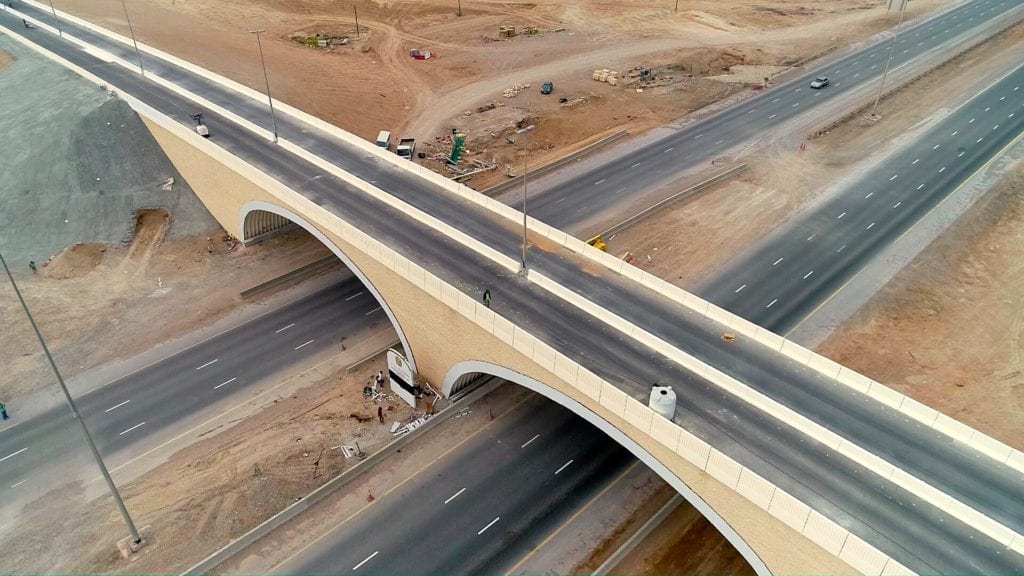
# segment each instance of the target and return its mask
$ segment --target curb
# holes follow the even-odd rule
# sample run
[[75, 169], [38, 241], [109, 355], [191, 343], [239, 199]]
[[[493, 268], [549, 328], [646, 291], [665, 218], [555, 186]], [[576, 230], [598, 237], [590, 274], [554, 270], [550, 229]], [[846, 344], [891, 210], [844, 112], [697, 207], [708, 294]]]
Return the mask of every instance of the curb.
[[[603, 138], [575, 152], [563, 157], [543, 166], [534, 169], [530, 174], [532, 177], [540, 177], [556, 170], [623, 137], [628, 134], [628, 130], [622, 130]], [[522, 180], [518, 178], [512, 178], [505, 182], [479, 191], [483, 195], [490, 197], [497, 195], [516, 186]]]
[[240, 296], [244, 299], [251, 298], [263, 292], [283, 285], [295, 280], [303, 279], [313, 276], [317, 273], [330, 268], [332, 264], [340, 264], [336, 257], [329, 255], [296, 269], [247, 289], [241, 291]]
[[411, 432], [391, 442], [346, 472], [322, 485], [300, 500], [291, 505], [183, 572], [179, 576], [186, 576], [206, 574], [270, 532], [284, 524], [329, 495], [371, 469], [394, 453], [441, 423], [447, 421], [448, 413], [467, 404], [472, 404], [505, 382], [494, 377], [491, 382], [471, 393], [459, 402], [453, 403], [436, 414], [422, 425]]
[[377, 358], [388, 350], [394, 348], [401, 348], [401, 341], [397, 340], [371, 353], [364, 358], [346, 367], [346, 373], [350, 374], [358, 370], [362, 366], [377, 359]]

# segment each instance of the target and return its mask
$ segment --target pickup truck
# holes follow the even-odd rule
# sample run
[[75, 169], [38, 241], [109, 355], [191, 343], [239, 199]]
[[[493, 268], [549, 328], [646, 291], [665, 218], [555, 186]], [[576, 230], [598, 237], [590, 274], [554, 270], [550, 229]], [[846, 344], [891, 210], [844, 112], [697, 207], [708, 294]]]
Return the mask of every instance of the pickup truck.
[[396, 148], [396, 153], [400, 156], [412, 160], [415, 149], [415, 138], [403, 138], [400, 139]]

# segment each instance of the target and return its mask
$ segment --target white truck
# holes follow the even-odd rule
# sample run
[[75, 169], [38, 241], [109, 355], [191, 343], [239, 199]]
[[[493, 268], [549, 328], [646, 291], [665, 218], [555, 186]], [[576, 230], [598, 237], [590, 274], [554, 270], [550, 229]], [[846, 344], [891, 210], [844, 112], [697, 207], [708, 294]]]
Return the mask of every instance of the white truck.
[[415, 149], [415, 138], [403, 138], [400, 139], [396, 148], [396, 153], [400, 156], [412, 160]]

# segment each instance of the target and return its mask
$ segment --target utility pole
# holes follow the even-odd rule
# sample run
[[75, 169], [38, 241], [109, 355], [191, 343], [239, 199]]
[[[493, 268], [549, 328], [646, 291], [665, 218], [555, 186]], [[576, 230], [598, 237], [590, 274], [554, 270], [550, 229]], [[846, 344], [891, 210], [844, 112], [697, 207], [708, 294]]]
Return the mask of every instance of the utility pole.
[[51, 7], [51, 11], [57, 27], [59, 35], [62, 39], [62, 30], [60, 20], [57, 15], [54, 7], [53, 0], [49, 1]]
[[894, 52], [903, 20], [906, 7], [910, 0], [902, 0], [900, 12], [897, 27], [890, 47], [890, 51], [888, 57], [881, 80], [879, 90], [872, 108], [871, 116], [875, 116], [878, 104], [883, 93], [886, 79], [893, 58]]
[[523, 234], [520, 276], [526, 277], [528, 273], [527, 262], [527, 189], [528, 171], [528, 141], [530, 132], [534, 131], [535, 125], [532, 124], [516, 131], [517, 134], [524, 136], [524, 163], [523, 186]]
[[264, 32], [263, 28], [255, 30], [250, 30], [256, 37], [263, 72], [270, 110], [273, 126], [273, 142], [278, 143], [278, 130], [269, 83], [267, 72], [260, 39], [260, 33]]
[[675, 3], [675, 7], [674, 11], [677, 12], [678, 12], [678, 10], [679, 0], [676, 0]]
[[138, 60], [140, 70], [140, 74], [144, 76], [145, 72], [143, 66], [141, 55], [129, 16], [126, 5], [125, 0], [121, 0], [124, 12]]
[[123, 518], [129, 529], [132, 539], [132, 543], [137, 546], [142, 543], [142, 539], [107, 469], [88, 429], [58, 369], [42, 334], [32, 316], [1, 253], [0, 261], [8, 277], [20, 303], [35, 333], [49, 364], [57, 379], [59, 385], [72, 411], [74, 418], [79, 424], [95, 460]]
[[354, 16], [355, 20], [356, 32], [357, 39], [360, 38], [360, 30], [358, 21], [358, 17], [357, 6], [353, 5]]
[[458, 9], [457, 16], [461, 17], [462, 15], [461, 4], [461, 0], [458, 0]]

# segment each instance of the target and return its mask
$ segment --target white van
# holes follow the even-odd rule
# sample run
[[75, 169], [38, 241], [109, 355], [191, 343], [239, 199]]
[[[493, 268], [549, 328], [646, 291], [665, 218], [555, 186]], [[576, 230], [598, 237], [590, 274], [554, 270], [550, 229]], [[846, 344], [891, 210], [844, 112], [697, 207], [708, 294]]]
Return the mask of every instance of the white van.
[[391, 139], [391, 133], [388, 131], [380, 131], [377, 137], [376, 141], [376, 145], [383, 148], [387, 149], [390, 147]]

